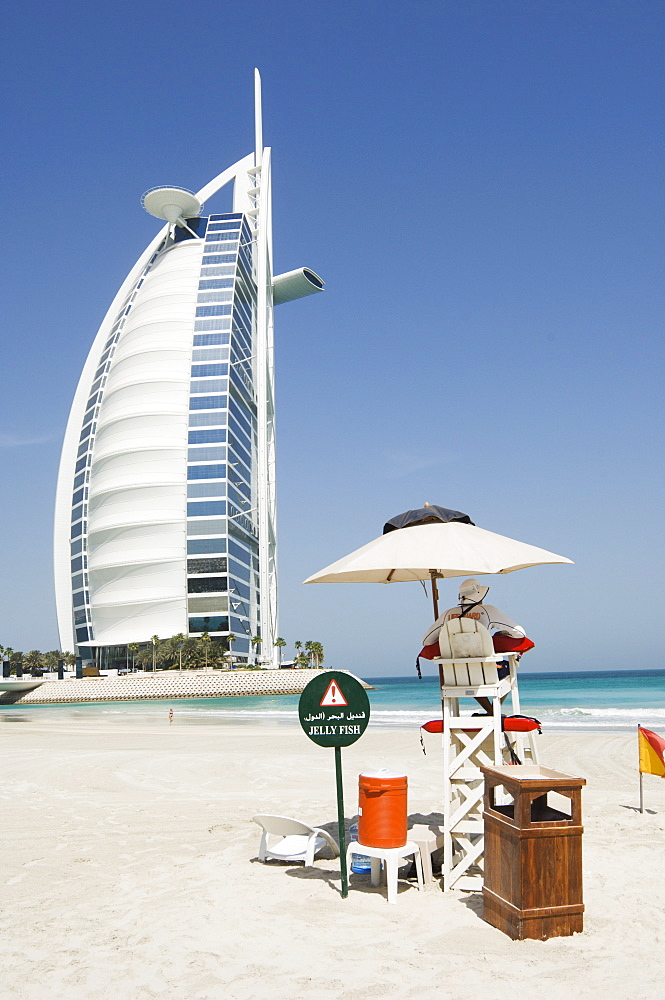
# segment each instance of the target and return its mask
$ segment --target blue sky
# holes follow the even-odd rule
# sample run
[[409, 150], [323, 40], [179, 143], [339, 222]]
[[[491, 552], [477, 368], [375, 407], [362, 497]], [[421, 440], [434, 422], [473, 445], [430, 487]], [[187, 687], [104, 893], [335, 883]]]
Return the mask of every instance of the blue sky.
[[[523, 624], [537, 643], [527, 669], [662, 667], [663, 439], [663, 52], [665, 12], [661, 1], [509, 0], [337, 3], [154, 2], [45, 5], [29, 0], [5, 13], [3, 32], [5, 250], [1, 272], [2, 362], [0, 643], [23, 649], [57, 647], [51, 564], [52, 510], [60, 446], [73, 392], [91, 341], [117, 287], [157, 229], [138, 204], [144, 189], [171, 182], [195, 189], [252, 148], [252, 67], [260, 66], [264, 87], [264, 139], [273, 149], [276, 271], [308, 264], [326, 279], [326, 292], [277, 311], [277, 361], [281, 633], [289, 641], [319, 639], [329, 665], [374, 675], [408, 673], [432, 613], [420, 585], [300, 585], [306, 576], [378, 535], [386, 518], [427, 501], [464, 510], [481, 526], [568, 555], [576, 566], [545, 567], [489, 579], [491, 601]], [[456, 581], [442, 583], [442, 605], [455, 603]]]

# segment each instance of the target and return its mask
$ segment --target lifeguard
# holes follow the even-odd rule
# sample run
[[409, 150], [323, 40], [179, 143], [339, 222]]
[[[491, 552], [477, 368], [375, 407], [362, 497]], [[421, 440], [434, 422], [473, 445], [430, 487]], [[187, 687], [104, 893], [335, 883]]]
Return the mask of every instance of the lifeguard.
[[[459, 604], [443, 613], [430, 628], [423, 638], [423, 647], [418, 656], [427, 659], [432, 659], [440, 655], [439, 634], [441, 627], [449, 620], [461, 617], [469, 617], [478, 621], [489, 631], [494, 633], [492, 636], [495, 653], [515, 652], [521, 655], [536, 645], [526, 635], [525, 630], [504, 613], [494, 606], [482, 604], [489, 590], [489, 586], [480, 585], [476, 579], [471, 578], [464, 581], [459, 588]], [[509, 669], [507, 663], [498, 665], [498, 675], [499, 679], [507, 675]], [[487, 698], [478, 698], [478, 702], [487, 712], [491, 712], [491, 706]]]

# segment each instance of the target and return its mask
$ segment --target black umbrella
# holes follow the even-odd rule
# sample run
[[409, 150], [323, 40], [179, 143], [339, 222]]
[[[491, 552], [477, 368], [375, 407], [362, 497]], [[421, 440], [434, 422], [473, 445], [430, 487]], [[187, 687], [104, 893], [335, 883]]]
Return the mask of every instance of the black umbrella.
[[383, 529], [384, 534], [401, 528], [423, 524], [439, 522], [443, 523], [456, 522], [473, 525], [474, 523], [467, 514], [436, 505], [425, 504], [422, 508], [407, 511], [397, 515], [386, 522]]

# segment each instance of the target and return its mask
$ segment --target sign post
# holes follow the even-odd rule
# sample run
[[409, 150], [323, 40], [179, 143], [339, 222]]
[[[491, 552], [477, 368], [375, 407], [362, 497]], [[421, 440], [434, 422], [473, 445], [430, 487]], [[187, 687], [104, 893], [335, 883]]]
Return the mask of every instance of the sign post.
[[341, 755], [341, 747], [353, 745], [367, 729], [370, 715], [370, 703], [366, 692], [358, 680], [346, 673], [339, 671], [325, 671], [308, 683], [300, 696], [299, 705], [300, 724], [307, 736], [314, 742], [323, 747], [334, 747], [338, 814], [338, 833], [342, 882], [342, 898], [348, 898], [348, 876], [346, 864], [346, 853]]

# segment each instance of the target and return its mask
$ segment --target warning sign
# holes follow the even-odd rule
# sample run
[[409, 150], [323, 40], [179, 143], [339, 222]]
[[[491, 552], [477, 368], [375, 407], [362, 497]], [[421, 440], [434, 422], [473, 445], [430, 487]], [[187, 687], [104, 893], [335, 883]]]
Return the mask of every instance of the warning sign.
[[339, 687], [336, 680], [332, 679], [323, 697], [319, 703], [321, 707], [330, 707], [347, 706], [348, 702]]
[[363, 734], [369, 722], [370, 710], [369, 698], [360, 681], [348, 673], [339, 671], [323, 671], [307, 684], [300, 697], [299, 704], [299, 715], [301, 726], [308, 737], [320, 746], [329, 747], [349, 746]]

